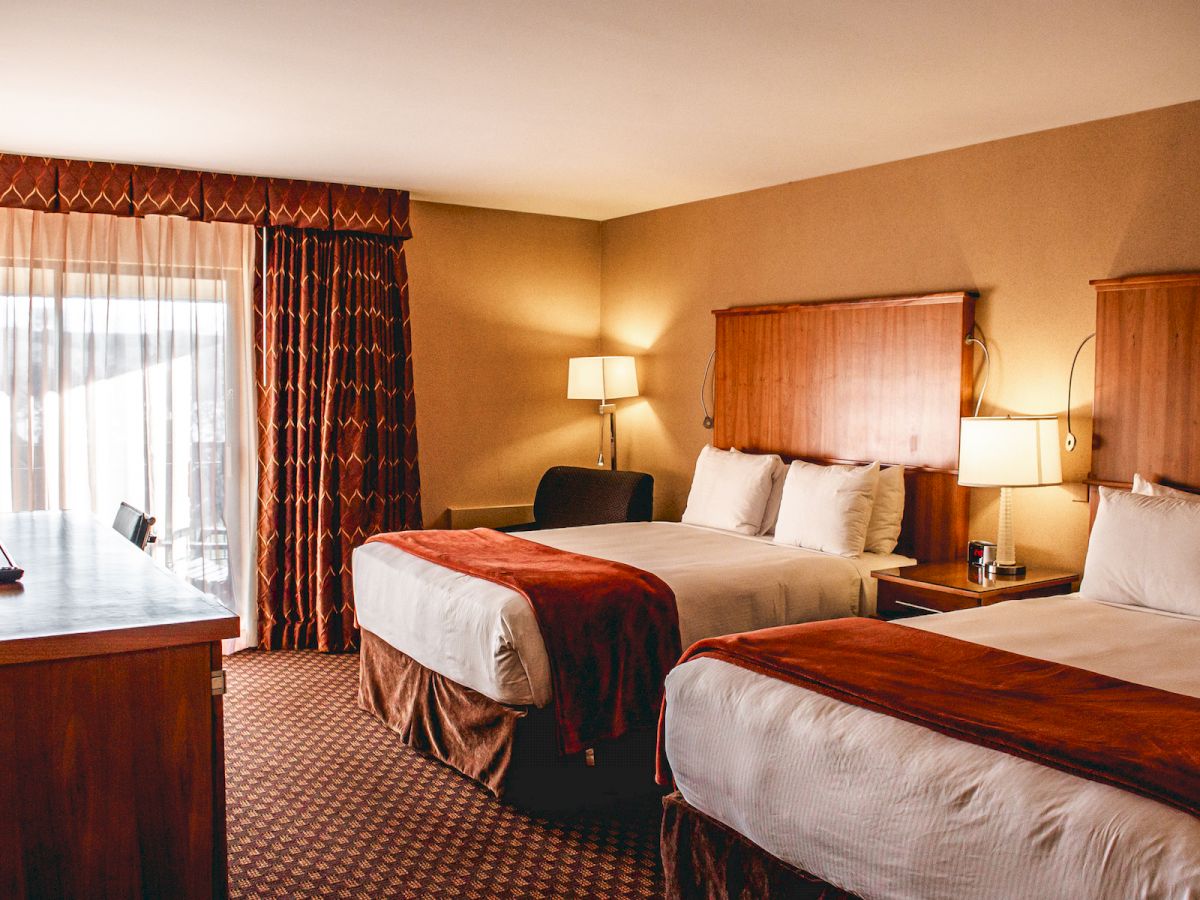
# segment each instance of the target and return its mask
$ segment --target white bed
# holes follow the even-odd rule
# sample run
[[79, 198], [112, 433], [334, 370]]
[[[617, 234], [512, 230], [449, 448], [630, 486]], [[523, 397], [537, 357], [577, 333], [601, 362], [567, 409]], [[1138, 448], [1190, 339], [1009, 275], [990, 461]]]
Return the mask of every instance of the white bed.
[[[769, 537], [756, 537], [679, 523], [637, 522], [526, 532], [517, 536], [573, 552], [623, 562], [659, 576], [676, 594], [683, 648], [703, 637], [872, 612], [875, 602], [873, 570], [909, 564], [914, 560], [895, 554], [868, 554], [851, 559], [777, 544]], [[551, 699], [549, 660], [534, 615], [525, 597], [507, 588], [426, 562], [378, 541], [355, 549], [353, 560], [354, 590], [359, 625], [429, 669], [503, 704], [547, 706]]]
[[[1152, 800], [963, 741], [710, 658], [700, 658], [677, 668], [667, 677], [666, 752], [680, 793], [691, 806], [730, 827], [779, 859], [866, 898], [1060, 897], [1065, 898], [1200, 897], [1200, 819]], [[907, 620], [903, 624], [1200, 698], [1200, 619], [1069, 596], [1012, 601], [974, 610]]]

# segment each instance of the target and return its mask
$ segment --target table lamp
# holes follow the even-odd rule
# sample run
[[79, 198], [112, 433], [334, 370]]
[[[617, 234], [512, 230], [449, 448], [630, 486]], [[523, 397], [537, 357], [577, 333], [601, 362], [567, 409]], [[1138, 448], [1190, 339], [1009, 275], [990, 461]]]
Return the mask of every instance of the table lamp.
[[598, 356], [569, 358], [567, 399], [599, 400], [600, 428], [600, 446], [597, 465], [603, 468], [604, 462], [603, 451], [604, 415], [608, 414], [610, 435], [610, 467], [615, 471], [617, 467], [617, 451], [615, 421], [615, 405], [612, 400], [638, 396], [639, 392], [634, 358], [630, 356]]
[[1023, 578], [1027, 569], [1016, 562], [1012, 507], [1012, 488], [1053, 485], [1062, 483], [1061, 462], [1058, 450], [1058, 424], [1055, 416], [1027, 417], [974, 417], [961, 419], [958, 484], [971, 487], [999, 487], [1001, 492], [996, 562], [989, 568], [990, 574]]

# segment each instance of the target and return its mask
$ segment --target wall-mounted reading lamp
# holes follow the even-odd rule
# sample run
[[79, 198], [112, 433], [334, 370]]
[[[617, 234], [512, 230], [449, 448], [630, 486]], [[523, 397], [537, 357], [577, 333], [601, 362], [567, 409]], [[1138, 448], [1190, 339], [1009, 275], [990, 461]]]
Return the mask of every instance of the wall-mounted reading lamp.
[[716, 354], [715, 348], [710, 354], [705, 368], [701, 386], [700, 395], [701, 404], [704, 415], [702, 422], [703, 428], [711, 430], [714, 426], [714, 421], [713, 416], [708, 407], [708, 399], [707, 401], [709, 376]]
[[604, 416], [608, 414], [610, 437], [610, 467], [615, 471], [617, 467], [617, 451], [615, 421], [615, 405], [612, 401], [639, 395], [635, 362], [632, 356], [599, 356], [574, 358], [569, 359], [567, 399], [599, 400], [600, 428], [600, 446], [597, 463], [597, 467], [603, 467]]
[[1065, 448], [1067, 452], [1073, 452], [1077, 445], [1077, 439], [1073, 433], [1071, 421], [1072, 407], [1072, 390], [1074, 373], [1079, 356], [1087, 342], [1095, 338], [1097, 333], [1093, 332], [1083, 339], [1076, 350], [1071, 366], [1068, 384], [1068, 393], [1066, 413], [1066, 429]]
[[977, 344], [982, 350], [984, 355], [985, 365], [983, 382], [978, 397], [974, 413], [974, 417], [978, 418], [990, 376], [990, 354], [987, 346], [985, 340], [974, 336], [977, 327], [973, 325], [971, 331], [969, 331], [964, 341], [966, 345]]

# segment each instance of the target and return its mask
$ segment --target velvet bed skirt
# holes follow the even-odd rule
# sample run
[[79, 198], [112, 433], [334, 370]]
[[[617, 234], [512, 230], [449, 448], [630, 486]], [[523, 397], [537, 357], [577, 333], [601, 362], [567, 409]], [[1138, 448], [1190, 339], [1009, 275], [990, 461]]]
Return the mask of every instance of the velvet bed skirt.
[[655, 733], [649, 729], [594, 747], [591, 754], [582, 753], [564, 757], [559, 754], [553, 709], [501, 704], [425, 667], [364, 628], [361, 632], [359, 705], [396, 732], [407, 745], [446, 764], [484, 786], [496, 796], [543, 807], [568, 807], [660, 791], [654, 783]]
[[856, 896], [848, 893], [781, 861], [738, 833], [690, 806], [676, 791], [665, 797], [661, 836], [661, 847], [667, 900], [795, 900], [856, 900]]

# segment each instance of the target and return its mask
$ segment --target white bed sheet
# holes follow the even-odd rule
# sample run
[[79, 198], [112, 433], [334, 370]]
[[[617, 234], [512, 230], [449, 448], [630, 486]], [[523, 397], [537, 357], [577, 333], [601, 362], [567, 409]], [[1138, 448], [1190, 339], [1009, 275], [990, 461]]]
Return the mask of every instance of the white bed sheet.
[[[1200, 819], [1152, 800], [947, 736], [712, 659], [698, 659], [674, 670], [667, 678], [666, 748], [677, 784], [689, 804], [731, 827], [777, 857], [865, 898], [1200, 898]], [[1074, 595], [1007, 602], [980, 609], [907, 620], [904, 624], [1193, 696], [1200, 696], [1200, 620], [1088, 601]]]
[[[676, 594], [683, 647], [701, 638], [783, 624], [843, 617], [874, 609], [874, 582], [870, 570], [910, 564], [906, 556], [869, 554], [856, 560], [775, 544], [769, 539], [678, 523], [656, 522], [601, 525], [521, 533], [517, 536], [573, 552], [623, 562], [660, 576]], [[359, 624], [418, 662], [503, 704], [547, 706], [552, 696], [548, 657], [532, 610], [523, 596], [505, 587], [435, 565], [381, 542], [356, 548], [353, 558], [354, 593]]]

